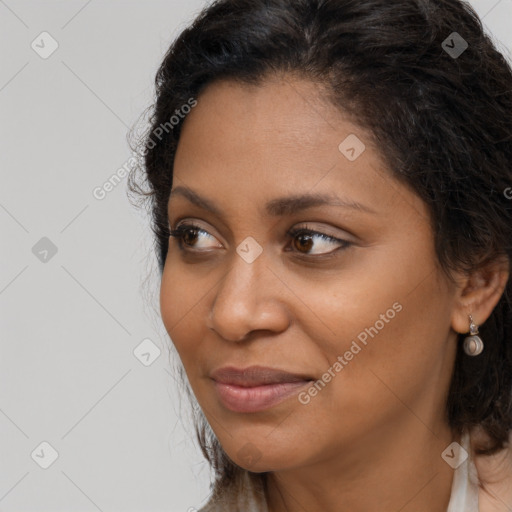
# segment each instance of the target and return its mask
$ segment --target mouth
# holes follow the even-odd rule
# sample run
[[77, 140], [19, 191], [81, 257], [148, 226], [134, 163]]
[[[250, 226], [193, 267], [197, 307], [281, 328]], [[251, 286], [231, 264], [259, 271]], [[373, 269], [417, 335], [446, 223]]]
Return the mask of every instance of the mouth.
[[245, 413], [262, 411], [275, 406], [296, 393], [303, 387], [308, 385], [313, 381], [313, 377], [260, 366], [254, 366], [243, 369], [231, 367], [226, 367], [213, 371], [210, 376], [213, 382], [219, 398], [222, 404], [231, 411]]

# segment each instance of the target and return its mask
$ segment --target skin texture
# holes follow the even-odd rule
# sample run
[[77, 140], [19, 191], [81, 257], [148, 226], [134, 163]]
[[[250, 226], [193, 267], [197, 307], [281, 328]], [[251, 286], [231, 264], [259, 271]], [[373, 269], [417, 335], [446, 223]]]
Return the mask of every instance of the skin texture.
[[[455, 438], [443, 414], [456, 350], [457, 332], [468, 332], [468, 312], [479, 325], [485, 321], [498, 301], [509, 274], [499, 265], [472, 276], [457, 275], [451, 283], [438, 266], [427, 207], [413, 192], [392, 177], [367, 133], [322, 99], [324, 93], [318, 85], [290, 76], [273, 76], [257, 87], [226, 81], [213, 83], [199, 96], [198, 105], [185, 120], [175, 161], [173, 189], [186, 186], [218, 206], [220, 217], [175, 194], [168, 203], [170, 228], [192, 223], [205, 231], [188, 238], [183, 251], [176, 238], [171, 238], [161, 286], [161, 317], [182, 361], [196, 398], [225, 451], [236, 464], [255, 472], [269, 472], [269, 500], [271, 512], [314, 510], [335, 511], [444, 512], [449, 501], [453, 472], [440, 455]], [[321, 378], [365, 329], [375, 325], [396, 304], [402, 307], [366, 344], [306, 406], [294, 396], [263, 412], [234, 413], [221, 404], [209, 373], [228, 364], [242, 368], [256, 364]], [[372, 210], [324, 205], [277, 217], [268, 214], [264, 206], [274, 198], [309, 193], [329, 193]], [[304, 227], [351, 243], [347, 246], [315, 236], [310, 246], [303, 247], [300, 237], [289, 237], [288, 229]], [[365, 151], [352, 162], [337, 147], [352, 133], [367, 145]], [[251, 264], [242, 259], [235, 249], [250, 235], [264, 250]]]

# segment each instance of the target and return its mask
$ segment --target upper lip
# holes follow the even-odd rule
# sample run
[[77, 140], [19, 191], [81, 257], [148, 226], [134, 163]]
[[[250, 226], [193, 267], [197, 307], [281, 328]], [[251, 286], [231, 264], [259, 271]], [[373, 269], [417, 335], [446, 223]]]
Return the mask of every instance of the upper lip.
[[215, 381], [224, 384], [234, 385], [244, 387], [251, 387], [270, 384], [306, 381], [312, 380], [312, 378], [303, 374], [291, 373], [283, 370], [260, 366], [253, 366], [242, 369], [230, 366], [228, 367], [223, 367], [212, 372], [209, 376]]

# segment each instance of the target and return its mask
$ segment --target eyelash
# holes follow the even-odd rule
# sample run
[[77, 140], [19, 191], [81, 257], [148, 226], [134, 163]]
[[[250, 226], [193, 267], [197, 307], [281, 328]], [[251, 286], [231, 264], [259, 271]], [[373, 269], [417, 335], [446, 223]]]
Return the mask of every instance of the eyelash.
[[[321, 232], [302, 227], [300, 228], [293, 228], [287, 231], [286, 233], [292, 240], [299, 235], [303, 235], [315, 237], [320, 237], [322, 240], [340, 244], [340, 247], [329, 252], [318, 255], [312, 255], [298, 251], [296, 251], [300, 256], [319, 258], [324, 258], [332, 256], [336, 253], [347, 248], [353, 244], [345, 240], [336, 238]], [[184, 236], [187, 231], [191, 230], [197, 233], [205, 233], [211, 237], [212, 235], [205, 230], [198, 226], [193, 224], [182, 224], [175, 229], [170, 231], [170, 236], [171, 236], [178, 240], [180, 250], [190, 253], [199, 253], [203, 250], [196, 250], [185, 247], [183, 243]]]

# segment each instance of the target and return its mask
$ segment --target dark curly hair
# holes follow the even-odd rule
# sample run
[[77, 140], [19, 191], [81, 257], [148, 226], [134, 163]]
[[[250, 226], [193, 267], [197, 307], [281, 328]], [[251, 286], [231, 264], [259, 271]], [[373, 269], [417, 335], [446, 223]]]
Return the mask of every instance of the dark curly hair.
[[[481, 21], [469, 5], [459, 0], [248, 0], [218, 0], [211, 3], [171, 45], [156, 75], [156, 100], [150, 109], [150, 126], [136, 144], [141, 164], [130, 174], [129, 185], [131, 193], [143, 198], [150, 209], [160, 274], [167, 256], [169, 232], [167, 205], [173, 180], [173, 164], [183, 120], [170, 129], [158, 131], [180, 108], [201, 95], [204, 88], [216, 80], [230, 79], [249, 84], [259, 84], [272, 73], [286, 73], [324, 85], [329, 101], [360, 126], [369, 131], [394, 177], [414, 190], [429, 208], [438, 261], [449, 277], [451, 270], [471, 271], [502, 256], [510, 262], [512, 247], [512, 200], [506, 197], [512, 183], [512, 70], [483, 29]], [[481, 425], [493, 442], [479, 453], [493, 453], [504, 446], [512, 426], [512, 329], [511, 282], [510, 278], [499, 302], [481, 331], [486, 350], [478, 357], [467, 357], [459, 345], [446, 407], [447, 418], [455, 432]], [[206, 422], [198, 415], [196, 428], [202, 451], [216, 472], [218, 491], [243, 471], [226, 456]], [[459, 56], [444, 50], [453, 45], [454, 31], [467, 42], [468, 48]]]

